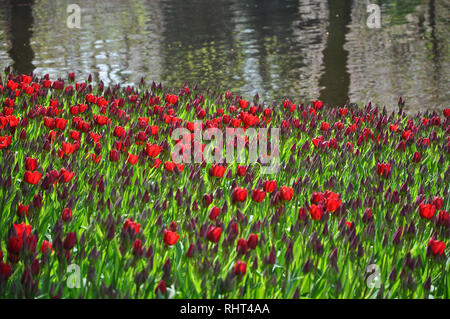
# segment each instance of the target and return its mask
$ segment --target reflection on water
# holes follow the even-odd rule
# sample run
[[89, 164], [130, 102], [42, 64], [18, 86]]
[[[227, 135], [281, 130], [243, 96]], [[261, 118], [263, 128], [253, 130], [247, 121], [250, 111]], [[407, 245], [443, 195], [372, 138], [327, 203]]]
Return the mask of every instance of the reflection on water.
[[267, 1], [247, 0], [85, 0], [81, 2], [81, 29], [69, 29], [66, 24], [68, 0], [0, 0], [0, 66], [12, 64], [19, 71], [64, 77], [73, 70], [81, 80], [91, 73], [96, 81], [102, 80], [106, 83], [137, 83], [141, 77], [175, 87], [188, 83], [219, 90], [231, 90], [248, 97], [257, 93], [267, 101], [288, 96], [299, 102], [320, 98], [334, 105], [342, 105], [347, 101], [365, 103], [370, 99], [381, 106], [394, 107], [399, 95], [405, 97], [410, 110], [441, 109], [448, 106], [449, 96], [449, 0], [388, 0], [372, 1], [380, 4], [382, 9], [382, 29], [367, 29], [366, 1], [308, 0]]

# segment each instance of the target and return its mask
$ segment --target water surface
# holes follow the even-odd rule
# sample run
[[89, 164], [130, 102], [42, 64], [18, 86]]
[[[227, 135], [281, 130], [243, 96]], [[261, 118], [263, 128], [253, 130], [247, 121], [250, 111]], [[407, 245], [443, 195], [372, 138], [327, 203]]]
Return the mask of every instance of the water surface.
[[264, 1], [250, 0], [88, 0], [78, 1], [81, 8], [81, 29], [67, 28], [67, 6], [75, 1], [37, 0], [0, 0], [0, 66], [13, 65], [19, 72], [28, 73], [33, 71], [41, 75], [48, 73], [53, 77], [66, 77], [68, 72], [75, 72], [78, 79], [84, 79], [91, 73], [95, 81], [129, 84], [139, 82], [140, 77], [174, 87], [179, 87], [186, 83], [219, 90], [231, 90], [248, 98], [257, 93], [267, 102], [290, 96], [295, 102], [308, 102], [319, 98], [333, 105], [342, 105], [347, 102], [366, 103], [370, 100], [379, 105], [394, 108], [400, 94], [406, 99], [408, 111], [448, 108], [450, 71], [449, 36], [450, 0], [406, 0], [378, 1], [382, 10], [382, 28], [370, 30], [367, 26], [367, 1], [309, 0]]

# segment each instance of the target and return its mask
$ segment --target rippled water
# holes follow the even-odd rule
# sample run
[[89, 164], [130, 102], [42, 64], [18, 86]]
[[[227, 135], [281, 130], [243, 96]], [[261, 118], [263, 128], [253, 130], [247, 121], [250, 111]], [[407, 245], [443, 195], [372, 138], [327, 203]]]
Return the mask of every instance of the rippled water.
[[448, 107], [450, 70], [449, 37], [450, 0], [407, 0], [377, 1], [382, 7], [382, 28], [370, 29], [366, 26], [368, 1], [306, 0], [288, 1], [226, 0], [88, 0], [78, 1], [81, 8], [81, 29], [67, 28], [67, 7], [73, 0], [62, 1], [0, 0], [0, 66], [12, 65], [21, 72], [49, 73], [53, 77], [66, 77], [68, 72], [76, 72], [79, 80], [91, 73], [96, 81], [102, 80], [106, 83], [137, 83], [141, 77], [175, 87], [188, 83], [219, 90], [232, 90], [244, 96], [258, 94], [267, 101], [289, 96], [297, 102], [307, 102], [319, 98], [334, 105], [350, 102], [365, 103], [371, 100], [381, 106], [394, 107], [400, 94], [406, 99], [409, 110], [441, 109]]

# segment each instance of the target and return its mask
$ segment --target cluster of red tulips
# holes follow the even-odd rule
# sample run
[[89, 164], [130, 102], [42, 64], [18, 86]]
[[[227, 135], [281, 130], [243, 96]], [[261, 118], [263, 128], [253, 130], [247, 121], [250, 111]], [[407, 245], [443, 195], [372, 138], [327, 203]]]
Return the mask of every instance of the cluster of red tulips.
[[[368, 298], [377, 297], [448, 298], [450, 292], [449, 265], [446, 249], [449, 235], [450, 109], [411, 116], [404, 113], [404, 100], [399, 100], [399, 111], [390, 113], [371, 104], [361, 107], [352, 104], [333, 108], [320, 101], [297, 104], [288, 99], [269, 107], [257, 97], [246, 99], [231, 92], [202, 92], [195, 87], [167, 90], [154, 83], [148, 86], [143, 81], [135, 87], [94, 85], [91, 80], [77, 82], [75, 74], [69, 74], [68, 79], [50, 80], [50, 76], [16, 75], [7, 68], [0, 80], [0, 211], [0, 296], [9, 298], [124, 297], [147, 298], [299, 298]], [[174, 147], [182, 140], [171, 140], [171, 134], [176, 128], [196, 129], [196, 121], [201, 121], [201, 130], [235, 128], [280, 128], [279, 171], [268, 175], [262, 173], [259, 163], [238, 162], [207, 163], [179, 162], [172, 159]], [[373, 264], [379, 266], [381, 287], [368, 286], [366, 267]], [[79, 265], [80, 287], [68, 286], [68, 266]], [[191, 148], [204, 150], [207, 143], [192, 139]]]

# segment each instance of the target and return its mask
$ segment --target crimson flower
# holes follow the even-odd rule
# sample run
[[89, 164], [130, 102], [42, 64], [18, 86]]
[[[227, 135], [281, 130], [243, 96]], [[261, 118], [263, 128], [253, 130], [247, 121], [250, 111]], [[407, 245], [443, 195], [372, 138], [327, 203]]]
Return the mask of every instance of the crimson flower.
[[248, 244], [246, 240], [242, 238], [239, 238], [237, 242], [237, 245], [236, 250], [238, 254], [246, 254], [248, 251]]
[[138, 160], [138, 156], [133, 154], [129, 154], [127, 160], [128, 163], [132, 165], [135, 165], [136, 164]]
[[221, 227], [210, 226], [207, 232], [207, 237], [209, 241], [216, 243], [219, 241], [222, 231]]
[[35, 171], [37, 167], [37, 160], [36, 158], [26, 157], [25, 162], [25, 166], [26, 170], [33, 171]]
[[66, 183], [68, 182], [74, 177], [75, 173], [69, 171], [64, 168], [61, 168], [60, 173], [59, 171], [59, 176], [62, 176], [63, 178], [63, 182]]
[[438, 224], [443, 226], [447, 226], [447, 228], [450, 224], [450, 214], [446, 211], [440, 211], [439, 213], [438, 220]]
[[163, 280], [161, 280], [158, 284], [155, 290], [155, 294], [159, 294], [157, 293], [159, 292], [164, 295], [166, 292], [166, 287], [167, 289], [166, 282]]
[[165, 229], [164, 232], [164, 243], [170, 246], [175, 244], [178, 240], [180, 236], [174, 231], [172, 231]]
[[18, 217], [24, 217], [25, 214], [28, 218], [29, 205], [27, 205], [19, 204], [17, 209], [17, 213], [16, 213]]
[[109, 158], [111, 162], [117, 162], [119, 159], [119, 154], [117, 150], [116, 149], [112, 149], [111, 151], [110, 149], [110, 156]]
[[39, 182], [42, 176], [42, 174], [37, 171], [25, 171], [24, 178], [25, 181], [30, 184], [35, 185]]
[[264, 200], [264, 199], [266, 195], [265, 191], [257, 189], [254, 189], [252, 192], [252, 200], [258, 203], [259, 203]]
[[431, 249], [432, 254], [435, 256], [440, 255], [440, 256], [444, 254], [445, 248], [446, 246], [444, 242], [443, 241], [435, 240], [434, 238], [430, 238], [428, 245]]
[[136, 223], [133, 219], [127, 219], [124, 224], [123, 228], [124, 232], [127, 232], [129, 228], [135, 234], [137, 234], [139, 232], [140, 228], [140, 224]]
[[233, 189], [232, 194], [232, 198], [233, 202], [243, 202], [246, 200], [247, 196], [247, 190], [243, 188], [237, 187]]
[[249, 103], [248, 101], [244, 100], [240, 99], [242, 100], [239, 100], [239, 105], [242, 109], [246, 109], [248, 107]]
[[264, 181], [263, 186], [264, 191], [268, 193], [272, 193], [273, 191], [277, 189], [277, 181], [275, 180], [269, 181], [271, 180], [266, 180], [268, 181]]
[[95, 122], [99, 125], [105, 125], [107, 124], [109, 120], [108, 117], [101, 115], [93, 115], [93, 118]]
[[433, 199], [433, 204], [438, 210], [442, 208], [443, 206], [443, 199], [441, 197], [437, 196], [436, 195]]
[[322, 216], [323, 212], [323, 209], [321, 205], [317, 205], [313, 204], [309, 207], [310, 214], [312, 219], [315, 220], [320, 220]]
[[234, 267], [234, 271], [236, 275], [245, 275], [246, 271], [247, 264], [246, 263], [241, 261], [242, 260], [238, 260], [235, 265]]
[[326, 122], [322, 122], [321, 125], [321, 130], [324, 131], [328, 131], [330, 125], [328, 125], [330, 124]]
[[220, 213], [220, 208], [216, 206], [215, 206], [211, 208], [209, 215], [209, 219], [212, 221], [216, 220]]
[[245, 176], [247, 168], [245, 167], [247, 166], [242, 166], [238, 165], [236, 171], [238, 176]]
[[0, 260], [0, 283], [7, 280], [11, 275], [12, 273], [12, 267], [11, 265]]
[[40, 249], [42, 254], [48, 253], [46, 252], [48, 251], [52, 251], [52, 245], [49, 241], [45, 240], [44, 240], [41, 245], [41, 248]]
[[24, 241], [22, 240], [28, 236], [30, 236], [32, 230], [32, 226], [25, 223], [20, 223], [22, 224], [13, 224], [13, 232], [10, 236], [8, 240], [8, 244], [7, 249], [10, 254], [15, 256], [19, 255], [20, 252], [22, 248]]
[[436, 208], [434, 205], [430, 204], [423, 204], [422, 202], [419, 206], [419, 210], [420, 214], [421, 217], [427, 219], [431, 219], [434, 215]]
[[68, 222], [72, 221], [72, 211], [69, 207], [65, 207], [63, 210], [62, 215], [62, 219], [64, 222]]
[[412, 160], [412, 162], [417, 163], [421, 161], [421, 153], [416, 151], [413, 155]]
[[154, 158], [157, 156], [158, 156], [162, 149], [161, 147], [155, 144], [148, 143], [147, 145], [146, 143], [146, 152], [149, 157]]
[[256, 234], [252, 234], [248, 237], [247, 242], [247, 244], [249, 249], [255, 249], [257, 247], [258, 243], [258, 235]]
[[66, 237], [63, 244], [65, 250], [68, 251], [70, 250], [76, 245], [77, 241], [77, 236], [75, 232], [69, 232], [66, 236]]
[[171, 162], [172, 161], [167, 161], [165, 162], [164, 163], [164, 169], [165, 167], [166, 171], [171, 172], [177, 167], [180, 172], [182, 172], [184, 168], [184, 164]]
[[378, 163], [377, 166], [377, 171], [378, 175], [383, 176], [381, 175], [387, 176], [389, 173], [390, 169], [390, 165], [388, 164], [382, 163]]
[[211, 168], [210, 169], [210, 175], [214, 177], [222, 178], [223, 177], [226, 170], [226, 168], [225, 167], [221, 165], [213, 164]]
[[280, 187], [280, 196], [282, 200], [286, 201], [290, 201], [293, 197], [294, 192], [293, 188], [285, 186], [281, 186], [283, 187]]
[[11, 136], [6, 135], [4, 136], [0, 136], [0, 150], [6, 148], [10, 145], [12, 140]]

